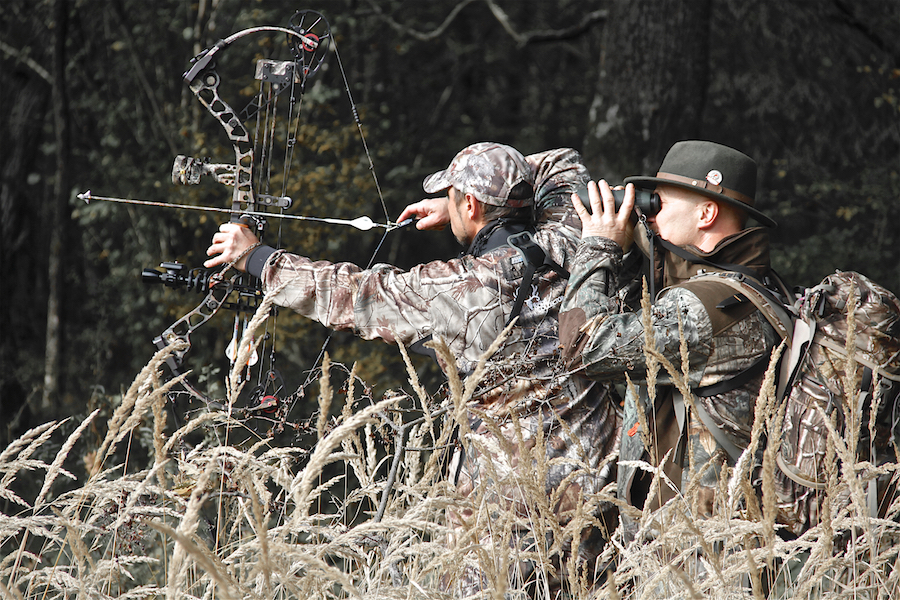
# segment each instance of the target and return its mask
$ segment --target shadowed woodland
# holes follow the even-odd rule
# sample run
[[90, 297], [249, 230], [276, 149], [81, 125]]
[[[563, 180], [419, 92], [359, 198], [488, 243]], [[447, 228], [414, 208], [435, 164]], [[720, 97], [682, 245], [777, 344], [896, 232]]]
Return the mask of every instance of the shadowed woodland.
[[[291, 171], [274, 170], [268, 181], [294, 199], [290, 214], [392, 222], [406, 205], [423, 197], [421, 181], [469, 143], [488, 139], [513, 145], [526, 154], [563, 146], [581, 151], [593, 177], [619, 183], [629, 175], [653, 173], [674, 140], [708, 139], [739, 148], [759, 162], [758, 206], [780, 224], [773, 232], [773, 265], [791, 285], [811, 285], [836, 269], [861, 271], [897, 294], [900, 274], [900, 4], [889, 0], [612, 0], [321, 0], [307, 4], [269, 0], [6, 0], [0, 4], [1, 115], [0, 244], [4, 275], [0, 344], [3, 469], [0, 502], [4, 516], [28, 509], [27, 523], [5, 519], [0, 549], [0, 584], [24, 597], [85, 592], [150, 597], [177, 589], [201, 597], [215, 587], [223, 596], [366, 597], [436, 597], [442, 567], [463, 570], [467, 559], [432, 542], [447, 533], [437, 516], [449, 500], [426, 453], [406, 455], [388, 512], [367, 531], [356, 527], [380, 505], [394, 432], [379, 415], [416, 414], [425, 420], [410, 434], [421, 447], [440, 447], [446, 435], [431, 418], [445, 380], [432, 361], [282, 314], [268, 334], [289, 401], [276, 416], [222, 417], [169, 402], [156, 371], [165, 372], [152, 340], [204, 298], [186, 286], [146, 285], [140, 273], [165, 261], [200, 267], [212, 234], [228, 215], [80, 200], [81, 193], [228, 209], [232, 189], [213, 182], [175, 187], [170, 176], [176, 155], [206, 156], [232, 163], [235, 155], [222, 128], [199, 103], [182, 78], [193, 56], [239, 30], [262, 25], [285, 26], [296, 10], [313, 9], [328, 18], [333, 45], [297, 107]], [[756, 570], [755, 564], [788, 565], [794, 557], [821, 556], [820, 568], [801, 591], [828, 595], [858, 575], [863, 589], [886, 589], [876, 567], [897, 558], [879, 545], [897, 532], [851, 511], [837, 516], [834, 525], [865, 547], [872, 564], [861, 568], [852, 549], [830, 564], [819, 540], [779, 546], [765, 517], [760, 529], [735, 525], [747, 516], [731, 512], [709, 523], [673, 522], [652, 548], [621, 563], [611, 581], [660, 571], [671, 557], [703, 556], [709, 539], [731, 551], [701, 569], [716, 576], [703, 593], [724, 598], [747, 577], [767, 591], [791, 586], [789, 569]], [[271, 223], [265, 240], [316, 259], [409, 266], [460, 251], [449, 232], [367, 231], [309, 220]], [[213, 397], [229, 398], [225, 352], [237, 322], [224, 310], [195, 331], [186, 366], [193, 381]], [[282, 52], [283, 37], [265, 34], [237, 41], [218, 57], [223, 96], [244, 107], [254, 92], [254, 60]], [[41, 548], [69, 566], [64, 583], [40, 560]], [[226, 470], [258, 483], [225, 489]], [[38, 568], [31, 579], [16, 576], [24, 564]], [[465, 390], [452, 390], [453, 407], [465, 401]], [[507, 576], [499, 554], [490, 573]], [[588, 588], [571, 588], [571, 598], [587, 598]], [[179, 449], [177, 468], [163, 458]], [[699, 593], [688, 585], [670, 595]]]
[[[760, 206], [781, 224], [774, 234], [775, 266], [791, 284], [809, 285], [836, 268], [858, 270], [896, 291], [900, 286], [897, 234], [900, 145], [898, 6], [890, 1], [695, 2], [319, 2], [310, 7], [281, 2], [16, 2], [3, 2], [3, 105], [2, 252], [5, 266], [2, 392], [5, 422], [18, 428], [36, 414], [80, 414], [90, 394], [118, 393], [152, 354], [151, 339], [197, 302], [190, 293], [139, 284], [140, 269], [175, 260], [198, 267], [221, 215], [81, 202], [74, 196], [87, 190], [103, 195], [227, 208], [230, 189], [210, 183], [193, 188], [172, 186], [169, 175], [175, 154], [208, 155], [234, 160], [220, 126], [203, 110], [181, 78], [192, 55], [244, 27], [285, 23], [298, 8], [316, 8], [329, 19], [390, 218], [422, 196], [421, 179], [446, 164], [458, 149], [480, 139], [503, 141], [529, 153], [555, 147], [573, 147], [582, 153], [594, 178], [619, 183], [625, 176], [654, 171], [673, 140], [701, 138], [736, 146], [756, 158], [760, 166]], [[306, 98], [294, 181], [296, 214], [385, 219], [373, 182], [360, 164], [365, 157], [336, 61], [330, 56]], [[280, 244], [313, 257], [366, 263], [380, 239], [377, 233], [312, 223], [290, 223]], [[450, 235], [402, 230], [387, 238], [375, 260], [405, 266], [459, 251]], [[395, 386], [398, 364], [375, 356], [384, 349], [342, 337], [332, 348], [345, 363], [367, 355], [367, 380]], [[303, 322], [285, 335], [284, 360], [300, 371], [313, 365], [326, 333]], [[223, 95], [252, 85], [252, 42], [235, 49]], [[198, 365], [219, 363], [232, 326], [222, 318], [221, 330], [193, 344]]]

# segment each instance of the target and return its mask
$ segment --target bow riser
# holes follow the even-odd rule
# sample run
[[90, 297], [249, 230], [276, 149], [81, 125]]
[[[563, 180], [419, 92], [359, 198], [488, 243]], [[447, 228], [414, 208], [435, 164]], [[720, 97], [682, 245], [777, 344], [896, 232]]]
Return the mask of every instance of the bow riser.
[[221, 80], [219, 76], [214, 70], [214, 63], [210, 63], [206, 69], [202, 71], [189, 83], [190, 88], [201, 102], [226, 131], [235, 151], [235, 161], [234, 168], [230, 175], [234, 189], [232, 199], [232, 209], [238, 214], [232, 215], [232, 221], [239, 219], [241, 211], [254, 210], [256, 206], [253, 189], [253, 174], [254, 156], [253, 147], [247, 130], [238, 118], [235, 110], [219, 95], [218, 90]]
[[[233, 281], [222, 281], [211, 288], [202, 302], [194, 309], [179, 319], [165, 330], [162, 334], [152, 341], [159, 350], [174, 345], [179, 346], [167, 360], [167, 365], [175, 376], [179, 375], [186, 354], [191, 348], [190, 337], [194, 330], [201, 326], [214, 316], [224, 304], [234, 287]], [[197, 391], [193, 386], [185, 385], [185, 387], [191, 395], [205, 402], [210, 401], [207, 397]]]

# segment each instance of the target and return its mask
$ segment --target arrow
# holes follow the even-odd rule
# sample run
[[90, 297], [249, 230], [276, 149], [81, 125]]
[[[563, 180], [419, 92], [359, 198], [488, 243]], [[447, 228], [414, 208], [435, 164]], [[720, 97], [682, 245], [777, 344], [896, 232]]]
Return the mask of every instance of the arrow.
[[[390, 231], [407, 226], [413, 222], [412, 218], [399, 222], [377, 223], [367, 216], [363, 216], [352, 219], [326, 218], [322, 217], [303, 216], [275, 213], [266, 213], [254, 211], [242, 211], [240, 215], [254, 216], [318, 222], [343, 225], [348, 225], [362, 231], [367, 231], [377, 227], [383, 228]], [[225, 208], [207, 207], [130, 199], [93, 195], [90, 190], [76, 196], [88, 205], [93, 200], [120, 203], [211, 212], [217, 212], [233, 214], [235, 211]], [[285, 197], [289, 205], [292, 199]]]

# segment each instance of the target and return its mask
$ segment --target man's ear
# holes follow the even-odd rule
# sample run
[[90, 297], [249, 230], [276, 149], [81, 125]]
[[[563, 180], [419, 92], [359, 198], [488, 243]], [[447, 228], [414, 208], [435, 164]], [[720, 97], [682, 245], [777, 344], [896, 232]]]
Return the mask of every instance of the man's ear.
[[719, 207], [717, 203], [711, 200], [702, 202], [699, 207], [698, 220], [698, 228], [702, 230], [708, 229], [712, 227], [719, 215]]
[[470, 220], [477, 221], [483, 216], [483, 208], [481, 204], [474, 195], [470, 193], [466, 193], [465, 198], [466, 205], [464, 207]]

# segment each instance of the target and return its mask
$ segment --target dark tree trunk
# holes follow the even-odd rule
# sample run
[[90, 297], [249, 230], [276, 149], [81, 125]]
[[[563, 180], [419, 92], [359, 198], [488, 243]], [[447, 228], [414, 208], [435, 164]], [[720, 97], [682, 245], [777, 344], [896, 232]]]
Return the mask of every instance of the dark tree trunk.
[[584, 148], [585, 158], [594, 177], [617, 183], [629, 175], [654, 173], [666, 151], [675, 141], [698, 137], [708, 77], [708, 53], [710, 0], [617, 0], [611, 7], [604, 31], [597, 90], [592, 107]]
[[60, 404], [60, 356], [62, 344], [62, 306], [65, 236], [68, 217], [68, 166], [69, 155], [68, 101], [65, 71], [66, 61], [65, 47], [68, 21], [68, 0], [57, 0], [54, 7], [56, 25], [54, 40], [53, 65], [53, 110], [55, 129], [56, 157], [55, 179], [52, 198], [48, 204], [49, 218], [48, 294], [44, 383], [42, 407], [45, 412]]

